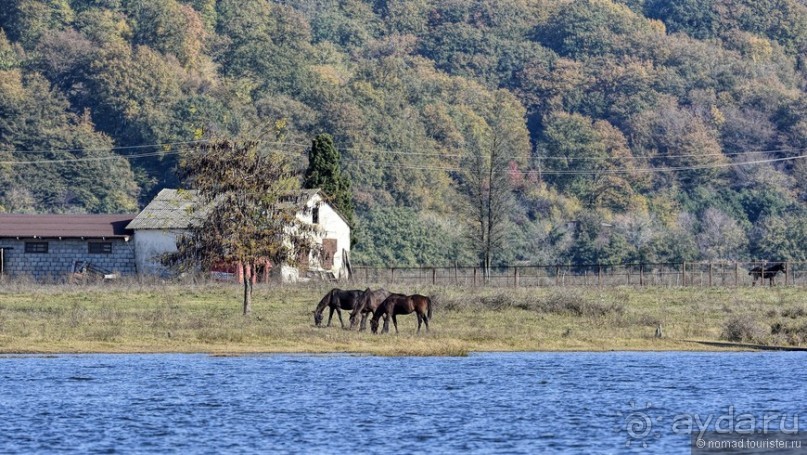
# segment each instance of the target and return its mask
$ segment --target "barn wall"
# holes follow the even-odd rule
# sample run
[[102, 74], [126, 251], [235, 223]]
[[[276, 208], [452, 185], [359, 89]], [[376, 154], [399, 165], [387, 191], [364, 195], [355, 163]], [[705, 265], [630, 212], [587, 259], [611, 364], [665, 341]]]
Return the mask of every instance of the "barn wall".
[[[69, 276], [76, 261], [85, 261], [102, 270], [123, 275], [133, 275], [135, 271], [135, 251], [133, 242], [122, 239], [108, 239], [102, 241], [111, 243], [113, 252], [106, 254], [90, 254], [88, 250], [88, 243], [95, 240], [67, 239], [0, 239], [0, 248], [4, 248], [4, 273], [10, 276], [29, 277], [40, 279], [51, 279], [60, 280]], [[48, 242], [48, 253], [25, 253], [25, 241]]]

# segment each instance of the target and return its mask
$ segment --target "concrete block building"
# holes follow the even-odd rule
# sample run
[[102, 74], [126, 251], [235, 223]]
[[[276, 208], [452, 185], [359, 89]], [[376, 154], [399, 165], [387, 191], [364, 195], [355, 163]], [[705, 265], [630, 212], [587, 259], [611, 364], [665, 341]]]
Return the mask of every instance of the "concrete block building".
[[132, 240], [133, 232], [125, 228], [136, 215], [43, 215], [1, 214], [0, 219], [0, 274], [17, 277], [29, 277], [40, 280], [44, 279], [63, 280], [75, 272], [91, 270], [98, 274], [111, 276], [132, 275], [136, 273], [134, 244]]

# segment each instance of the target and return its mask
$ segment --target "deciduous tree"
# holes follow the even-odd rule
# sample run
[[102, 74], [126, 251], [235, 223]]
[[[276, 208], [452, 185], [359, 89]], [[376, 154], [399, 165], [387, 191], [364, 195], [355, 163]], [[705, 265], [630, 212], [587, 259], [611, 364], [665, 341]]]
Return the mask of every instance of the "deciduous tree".
[[463, 123], [465, 127], [465, 143], [462, 162], [462, 170], [459, 174], [461, 188], [465, 198], [462, 207], [470, 225], [469, 231], [473, 249], [477, 254], [486, 276], [490, 275], [495, 259], [507, 240], [510, 228], [510, 215], [515, 206], [511, 176], [511, 164], [523, 163], [529, 152], [529, 139], [524, 125], [525, 109], [508, 93], [498, 90], [491, 99], [492, 105], [483, 106], [486, 118], [469, 111], [465, 112]]
[[252, 294], [252, 274], [258, 265], [269, 259], [274, 265], [295, 262], [299, 252], [315, 250], [312, 234], [317, 228], [300, 220], [297, 215], [303, 208], [294, 194], [300, 183], [284, 154], [276, 151], [262, 149], [257, 141], [236, 142], [225, 140], [216, 140], [199, 145], [182, 160], [181, 177], [198, 194], [188, 234], [180, 237], [177, 252], [165, 260], [182, 271], [199, 267], [205, 271], [220, 263], [239, 264], [243, 271], [244, 283], [243, 312], [246, 316], [251, 310]]

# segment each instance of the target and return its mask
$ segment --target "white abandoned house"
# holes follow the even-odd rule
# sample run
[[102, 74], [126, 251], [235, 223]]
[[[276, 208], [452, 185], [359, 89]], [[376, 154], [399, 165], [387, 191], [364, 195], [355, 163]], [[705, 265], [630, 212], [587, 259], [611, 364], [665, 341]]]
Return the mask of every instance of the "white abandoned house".
[[0, 274], [17, 277], [28, 277], [40, 280], [59, 280], [75, 275], [93, 275], [100, 278], [115, 278], [119, 275], [135, 275], [135, 251], [132, 239], [133, 232], [125, 228], [136, 215], [101, 215], [81, 214], [59, 215], [0, 214]]
[[[343, 217], [329, 204], [324, 200], [319, 190], [301, 190], [288, 197], [290, 203], [297, 204], [300, 208], [297, 216], [301, 221], [319, 226], [319, 233], [314, 238], [316, 243], [321, 245], [321, 254], [315, 257], [311, 252], [306, 258], [299, 258], [298, 268], [281, 263], [279, 273], [276, 265], [270, 264], [255, 273], [258, 281], [269, 281], [270, 269], [274, 268], [271, 275], [285, 282], [293, 282], [312, 278], [329, 279], [341, 279], [349, 276], [350, 227]], [[164, 189], [126, 226], [134, 232], [134, 242], [138, 273], [142, 275], [163, 275], [169, 272], [161, 263], [162, 256], [177, 251], [177, 238], [187, 231], [192, 222], [191, 209], [197, 200], [195, 191]], [[230, 264], [213, 271], [215, 277], [242, 281], [240, 267]]]

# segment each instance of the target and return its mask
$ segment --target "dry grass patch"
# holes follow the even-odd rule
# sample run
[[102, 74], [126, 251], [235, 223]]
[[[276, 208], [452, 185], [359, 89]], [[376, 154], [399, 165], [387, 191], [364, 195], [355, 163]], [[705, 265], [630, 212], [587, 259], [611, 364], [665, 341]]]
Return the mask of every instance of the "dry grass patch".
[[[347, 352], [386, 355], [463, 355], [472, 351], [655, 349], [690, 349], [694, 346], [673, 341], [679, 339], [716, 340], [726, 338], [801, 345], [807, 338], [807, 313], [804, 309], [805, 290], [794, 288], [719, 289], [613, 288], [463, 289], [444, 287], [389, 287], [390, 291], [433, 295], [435, 304], [431, 333], [416, 336], [416, 318], [412, 315], [398, 317], [400, 334], [379, 335], [342, 330], [335, 315], [333, 328], [314, 328], [311, 311], [330, 286], [286, 287], [257, 286], [254, 292], [254, 313], [246, 318], [240, 315], [239, 285], [191, 284], [180, 285], [46, 286], [15, 285], [0, 287], [0, 352], [213, 352], [236, 353], [271, 352]], [[663, 325], [666, 339], [653, 338], [656, 326]], [[738, 321], [754, 321], [745, 330]]]

